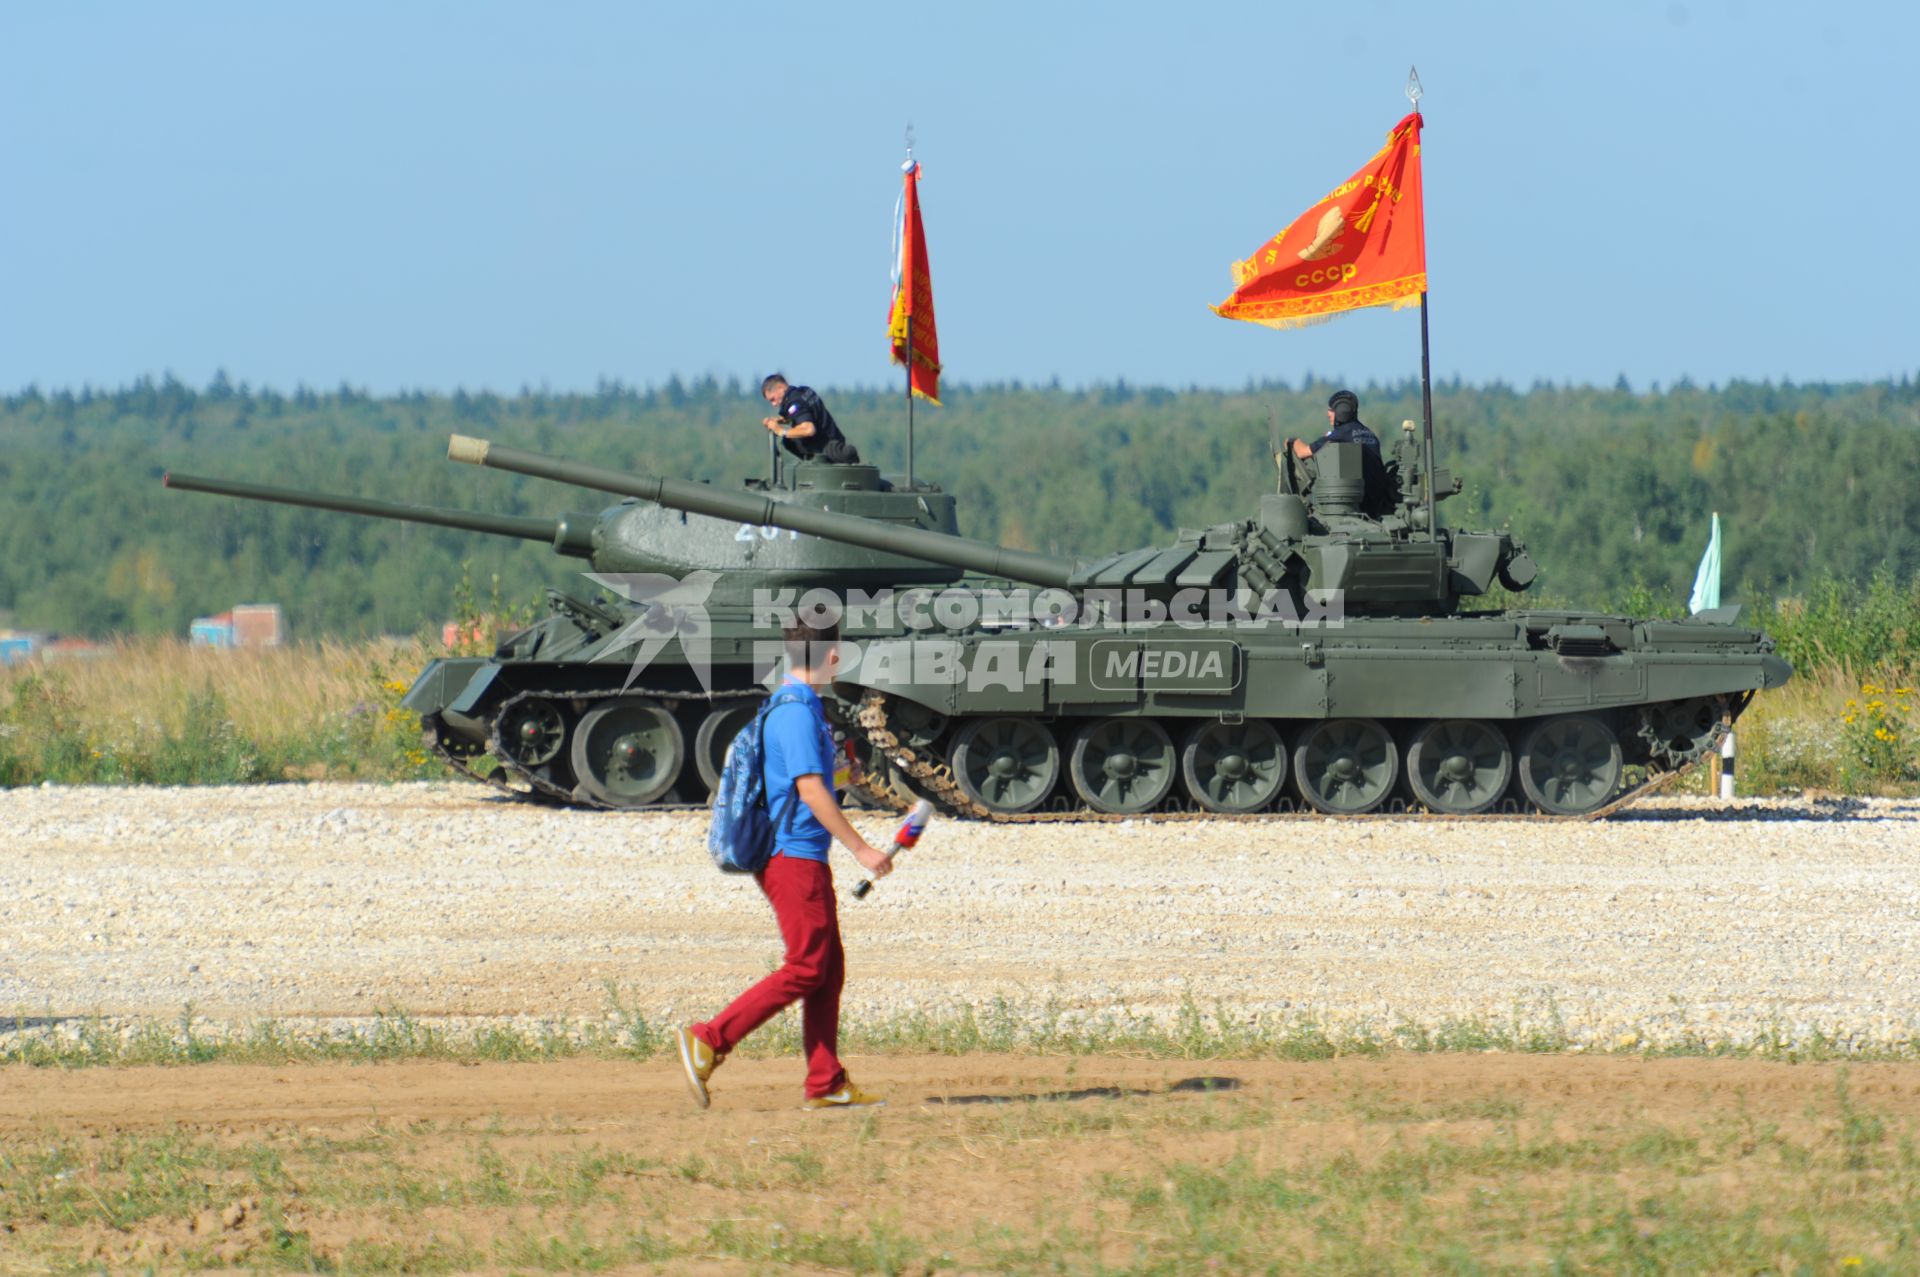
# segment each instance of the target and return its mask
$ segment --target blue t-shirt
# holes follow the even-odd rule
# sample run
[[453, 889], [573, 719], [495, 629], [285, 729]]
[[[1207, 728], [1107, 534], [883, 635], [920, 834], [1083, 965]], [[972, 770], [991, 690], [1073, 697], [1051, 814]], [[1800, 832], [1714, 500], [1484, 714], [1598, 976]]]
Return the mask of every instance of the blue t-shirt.
[[770, 710], [764, 725], [765, 782], [776, 847], [774, 854], [825, 862], [833, 838], [798, 795], [795, 783], [799, 776], [817, 774], [830, 788], [835, 771], [835, 746], [821, 703], [814, 690], [789, 678], [780, 690], [799, 690], [802, 699], [776, 706]]

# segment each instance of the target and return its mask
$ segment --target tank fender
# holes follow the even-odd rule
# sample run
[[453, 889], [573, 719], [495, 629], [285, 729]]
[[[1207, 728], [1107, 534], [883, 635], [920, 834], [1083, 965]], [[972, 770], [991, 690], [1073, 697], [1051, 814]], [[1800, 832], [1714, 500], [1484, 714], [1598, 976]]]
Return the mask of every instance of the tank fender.
[[472, 677], [458, 697], [448, 708], [457, 713], [473, 715], [489, 690], [503, 673], [503, 667], [496, 663], [489, 662]]
[[423, 715], [440, 712], [448, 708], [472, 681], [477, 671], [490, 664], [484, 657], [440, 658], [429, 663], [416, 678], [412, 686], [399, 702], [400, 707]]

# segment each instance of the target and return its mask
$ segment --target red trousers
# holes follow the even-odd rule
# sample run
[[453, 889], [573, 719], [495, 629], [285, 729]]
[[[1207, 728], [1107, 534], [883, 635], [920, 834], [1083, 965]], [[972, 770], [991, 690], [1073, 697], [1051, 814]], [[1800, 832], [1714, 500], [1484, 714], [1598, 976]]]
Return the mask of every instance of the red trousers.
[[811, 1098], [829, 1094], [842, 1087], [846, 1075], [837, 1055], [839, 1007], [844, 978], [844, 959], [830, 867], [825, 863], [777, 854], [756, 877], [773, 908], [785, 946], [784, 965], [746, 990], [713, 1020], [691, 1026], [692, 1033], [724, 1056], [753, 1031], [797, 999], [803, 1003], [803, 1046], [808, 1069], [804, 1093]]

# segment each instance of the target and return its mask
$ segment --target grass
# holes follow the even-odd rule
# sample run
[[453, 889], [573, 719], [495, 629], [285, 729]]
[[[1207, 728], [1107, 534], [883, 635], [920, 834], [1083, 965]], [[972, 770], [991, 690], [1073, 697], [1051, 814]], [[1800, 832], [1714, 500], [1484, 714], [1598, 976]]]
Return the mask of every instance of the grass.
[[[1641, 1057], [1752, 1059], [1791, 1062], [1920, 1060], [1920, 1025], [1903, 1034], [1868, 1040], [1815, 1025], [1791, 1029], [1783, 1021], [1743, 1036], [1711, 1036], [1648, 1026], [1594, 1037], [1571, 1030], [1550, 998], [1514, 1008], [1507, 1017], [1461, 1017], [1430, 1024], [1330, 1020], [1307, 1013], [1237, 1013], [1224, 1006], [1205, 1007], [1190, 994], [1165, 1018], [1121, 1009], [1071, 1014], [1056, 1003], [1024, 1004], [1007, 999], [842, 1023], [841, 1040], [848, 1051], [879, 1055], [970, 1055], [1119, 1056], [1163, 1060], [1283, 1060], [1303, 1062], [1404, 1053], [1614, 1054]], [[609, 989], [610, 1011], [601, 1020], [527, 1024], [494, 1020], [448, 1026], [394, 1008], [365, 1020], [301, 1026], [273, 1020], [209, 1025], [187, 1010], [178, 1020], [114, 1022], [99, 1017], [56, 1025], [22, 1012], [0, 1017], [0, 1064], [59, 1069], [206, 1064], [373, 1064], [398, 1061], [533, 1062], [578, 1058], [647, 1060], [673, 1050], [672, 1026], [654, 1023], [625, 1006], [617, 990]], [[749, 1059], [794, 1055], [800, 1051], [799, 1015], [789, 1008], [739, 1048]]]
[[0, 786], [51, 783], [217, 784], [320, 779], [402, 780], [445, 777], [446, 769], [420, 749], [418, 717], [397, 707], [412, 678], [438, 651], [426, 642], [327, 643], [224, 652], [170, 640], [122, 640], [96, 658], [47, 666], [28, 664], [0, 671]]
[[1783, 1096], [1769, 1086], [1646, 1115], [1649, 1091], [1596, 1095], [1571, 1110], [1540, 1092], [1435, 1097], [1422, 1080], [1351, 1079], [1304, 1113], [1282, 1088], [1128, 1101], [1030, 1102], [963, 1111], [910, 1106], [845, 1122], [696, 1119], [502, 1131], [495, 1122], [357, 1122], [354, 1129], [286, 1134], [59, 1132], [0, 1139], [0, 1200], [13, 1272], [223, 1268], [330, 1273], [581, 1272], [736, 1261], [757, 1272], [795, 1267], [861, 1273], [1241, 1274], [1779, 1273], [1892, 1275], [1920, 1269], [1920, 1161], [1913, 1118], [1860, 1105], [1841, 1069]]
[[[1913, 692], [1920, 673], [1898, 669], [1856, 673], [1841, 664], [1826, 664], [1802, 671], [1784, 688], [1757, 696], [1737, 727], [1739, 792], [1751, 795], [1809, 792], [1856, 796], [1913, 794], [1920, 791], [1920, 697]], [[1701, 765], [1686, 780], [1686, 791], [1706, 794], [1709, 770]]]

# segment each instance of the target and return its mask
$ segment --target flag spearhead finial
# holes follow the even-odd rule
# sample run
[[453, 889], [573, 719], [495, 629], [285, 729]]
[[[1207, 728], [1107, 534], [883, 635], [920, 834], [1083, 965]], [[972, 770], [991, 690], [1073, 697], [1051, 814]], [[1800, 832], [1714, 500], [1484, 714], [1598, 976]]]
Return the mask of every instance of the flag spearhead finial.
[[1424, 95], [1424, 90], [1417, 72], [1417, 67], [1410, 66], [1409, 74], [1404, 91], [1411, 104], [1414, 111], [1418, 112], [1421, 99]]

